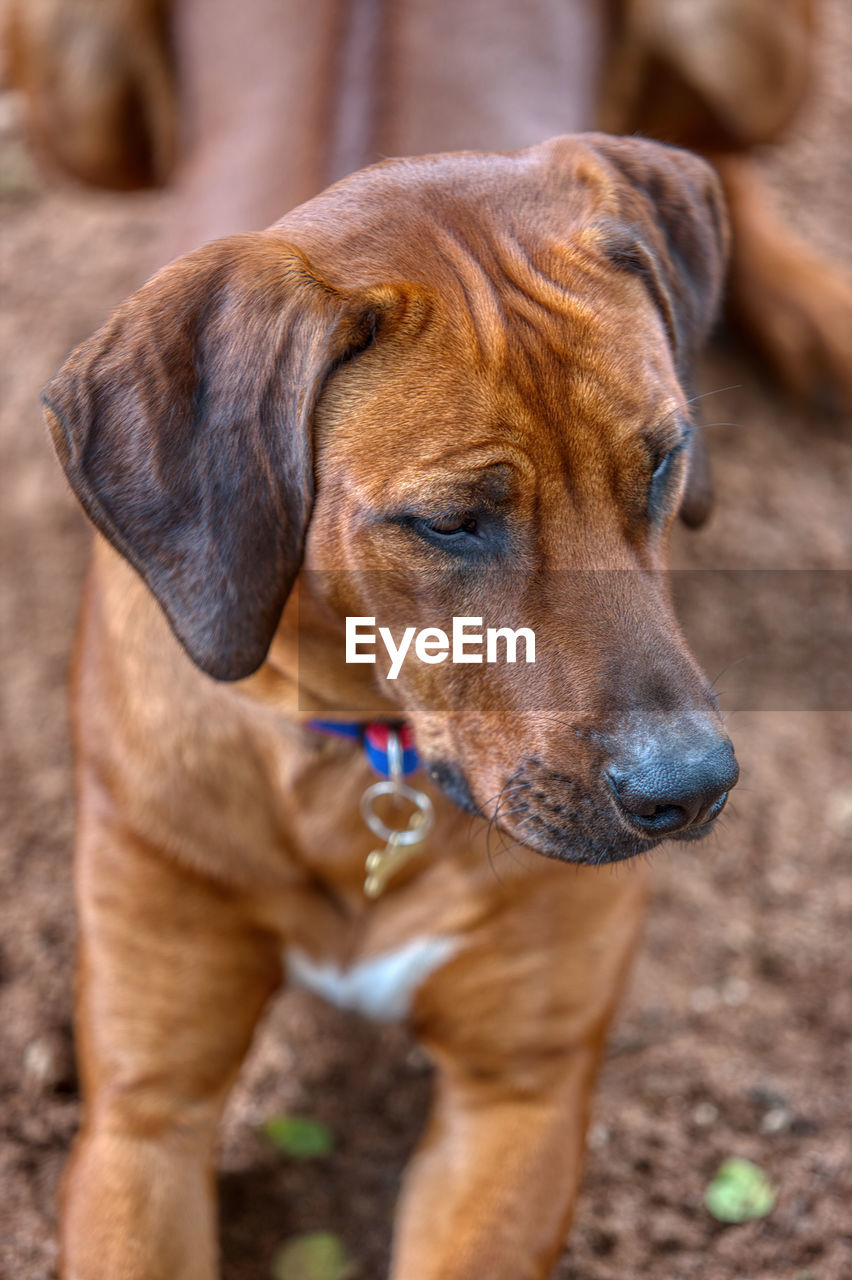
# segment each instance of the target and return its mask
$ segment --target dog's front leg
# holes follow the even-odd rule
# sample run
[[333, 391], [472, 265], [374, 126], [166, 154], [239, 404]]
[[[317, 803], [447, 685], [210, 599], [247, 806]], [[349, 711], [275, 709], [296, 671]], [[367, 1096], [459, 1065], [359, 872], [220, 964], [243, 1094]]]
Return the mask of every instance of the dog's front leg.
[[399, 1280], [546, 1280], [564, 1240], [577, 1188], [592, 1085], [603, 1040], [638, 933], [642, 915], [643, 875], [631, 867], [617, 880], [609, 873], [548, 866], [534, 887], [483, 926], [454, 961], [441, 970], [421, 992], [418, 1002], [420, 1032], [439, 1065], [435, 1104], [427, 1132], [406, 1176], [398, 1217], [392, 1276]]
[[212, 1280], [217, 1273], [213, 1169], [215, 1131], [226, 1092], [247, 1048], [258, 1015], [279, 977], [277, 949], [270, 936], [251, 928], [233, 894], [177, 866], [170, 856], [153, 848], [83, 802], [77, 872], [81, 932], [77, 1024], [86, 1117], [64, 1182], [61, 1274], [68, 1280]]
[[596, 1053], [578, 1045], [549, 1081], [538, 1080], [535, 1096], [494, 1081], [465, 1076], [447, 1063], [440, 1071], [434, 1111], [427, 1134], [406, 1180], [392, 1277], [396, 1280], [538, 1280], [547, 1277], [567, 1230], [579, 1176], [588, 1099], [596, 1066]]

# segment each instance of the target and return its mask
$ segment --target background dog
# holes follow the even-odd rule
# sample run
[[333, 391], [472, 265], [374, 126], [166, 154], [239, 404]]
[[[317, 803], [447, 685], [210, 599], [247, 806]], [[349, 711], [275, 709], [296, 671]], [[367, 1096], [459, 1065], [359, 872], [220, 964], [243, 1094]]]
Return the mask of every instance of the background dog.
[[769, 360], [776, 377], [800, 396], [817, 397], [828, 408], [848, 407], [852, 398], [846, 336], [852, 327], [852, 279], [784, 225], [749, 150], [781, 135], [810, 86], [815, 17], [813, 0], [628, 0], [525, 3], [439, 0], [320, 1], [308, 15], [300, 4], [254, 0], [236, 10], [225, 0], [40, 0], [12, 7], [9, 25], [12, 75], [27, 96], [32, 132], [47, 153], [85, 180], [121, 188], [173, 179], [180, 194], [166, 257], [219, 235], [266, 225], [329, 183], [383, 156], [474, 148], [510, 150], [562, 132], [600, 127], [615, 133], [639, 132], [708, 154], [719, 167], [732, 219], [734, 255], [728, 300], [731, 316]]

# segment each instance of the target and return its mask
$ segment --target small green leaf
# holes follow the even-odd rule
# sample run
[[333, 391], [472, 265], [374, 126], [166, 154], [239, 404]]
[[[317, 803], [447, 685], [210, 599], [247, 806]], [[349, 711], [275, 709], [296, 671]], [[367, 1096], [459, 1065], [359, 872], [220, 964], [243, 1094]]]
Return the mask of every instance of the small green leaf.
[[776, 1203], [776, 1192], [763, 1170], [748, 1160], [731, 1157], [722, 1164], [705, 1192], [704, 1203], [710, 1214], [720, 1222], [729, 1223], [741, 1223], [749, 1220], [763, 1218], [770, 1213]]
[[304, 1234], [293, 1238], [280, 1248], [273, 1259], [272, 1274], [275, 1280], [350, 1280], [355, 1276], [357, 1268], [337, 1236], [331, 1233], [317, 1232]]
[[318, 1121], [309, 1118], [283, 1114], [272, 1117], [263, 1124], [262, 1130], [273, 1145], [293, 1158], [305, 1160], [325, 1156], [331, 1153], [334, 1147], [334, 1137], [330, 1130]]

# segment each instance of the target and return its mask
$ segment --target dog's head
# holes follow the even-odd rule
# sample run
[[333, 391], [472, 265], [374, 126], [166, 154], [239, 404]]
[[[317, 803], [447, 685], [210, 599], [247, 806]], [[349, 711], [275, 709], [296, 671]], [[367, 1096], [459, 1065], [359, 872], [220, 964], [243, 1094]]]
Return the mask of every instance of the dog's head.
[[[426, 763], [457, 801], [479, 812], [498, 815], [505, 829], [544, 853], [580, 861], [618, 860], [672, 835], [693, 838], [709, 830], [736, 778], [736, 765], [707, 686], [680, 633], [661, 577], [674, 516], [699, 524], [710, 504], [706, 472], [686, 401], [690, 366], [714, 316], [723, 271], [725, 231], [717, 181], [703, 161], [651, 142], [584, 134], [511, 155], [463, 154], [387, 163], [353, 176], [265, 232], [216, 242], [165, 268], [72, 357], [44, 393], [48, 420], [68, 477], [95, 524], [144, 577], [192, 659], [215, 679], [241, 679], [278, 654], [292, 611], [283, 609], [301, 570], [300, 625], [311, 627], [300, 678], [335, 711], [371, 689], [386, 713], [411, 719]], [[380, 665], [342, 665], [345, 617], [373, 617], [398, 640], [408, 628], [450, 627], [452, 617], [481, 616], [486, 627], [527, 627], [535, 636], [536, 664], [411, 660], [391, 682]]]

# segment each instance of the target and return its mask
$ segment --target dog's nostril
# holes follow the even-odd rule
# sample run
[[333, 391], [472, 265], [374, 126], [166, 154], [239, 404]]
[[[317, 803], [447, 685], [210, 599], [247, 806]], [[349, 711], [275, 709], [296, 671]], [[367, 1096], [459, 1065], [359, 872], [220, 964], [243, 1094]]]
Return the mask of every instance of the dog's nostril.
[[668, 803], [655, 804], [646, 800], [637, 806], [627, 802], [618, 795], [619, 801], [623, 810], [628, 814], [633, 824], [652, 834], [665, 834], [677, 831], [688, 825], [691, 820], [689, 813], [682, 806]]
[[673, 815], [675, 811], [683, 811], [680, 806], [669, 803], [657, 801], [640, 794], [636, 795], [630, 793], [626, 790], [622, 791], [616, 784], [616, 792], [622, 808], [634, 816], [643, 818], [652, 819], [669, 814]]
[[678, 819], [686, 812], [678, 806], [666, 804], [661, 805], [656, 805], [650, 813], [644, 813], [640, 815], [655, 821], [664, 821]]

